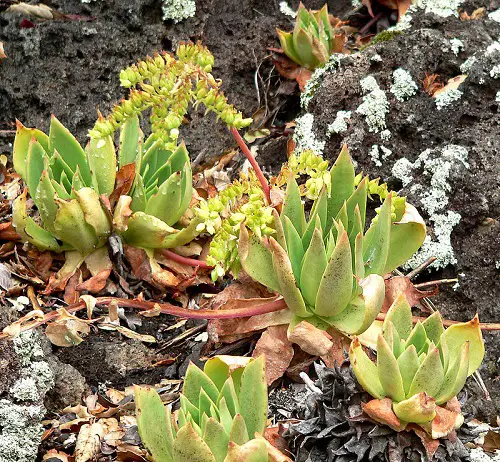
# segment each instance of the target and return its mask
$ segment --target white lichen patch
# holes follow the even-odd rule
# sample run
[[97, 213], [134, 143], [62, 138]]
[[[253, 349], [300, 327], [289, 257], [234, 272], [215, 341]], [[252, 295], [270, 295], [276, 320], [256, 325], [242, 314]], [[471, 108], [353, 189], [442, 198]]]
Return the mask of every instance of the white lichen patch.
[[328, 125], [327, 130], [327, 136], [329, 136], [333, 133], [337, 134], [342, 133], [346, 131], [348, 127], [346, 121], [350, 119], [352, 112], [350, 111], [338, 111], [335, 119], [332, 123]]
[[373, 55], [370, 58], [371, 61], [374, 62], [381, 62], [383, 61], [381, 56], [379, 56], [381, 55], [377, 53]]
[[462, 91], [454, 88], [450, 88], [445, 90], [441, 92], [435, 97], [435, 101], [437, 109], [440, 110], [449, 106], [457, 101], [462, 97], [463, 93]]
[[360, 83], [362, 89], [365, 94], [362, 104], [356, 109], [356, 112], [364, 115], [370, 132], [378, 133], [381, 131], [386, 129], [386, 117], [389, 111], [389, 103], [384, 91], [381, 90], [376, 80], [373, 76], [366, 76]]
[[399, 68], [393, 71], [393, 84], [391, 85], [390, 92], [393, 93], [398, 101], [404, 101], [417, 93], [418, 87], [414, 81], [410, 73], [402, 68]]
[[496, 94], [495, 101], [499, 103], [500, 103], [500, 92], [499, 90]]
[[425, 13], [429, 14], [430, 13], [438, 15], [436, 16], [446, 17], [453, 16], [458, 17], [458, 10], [460, 6], [464, 0], [415, 0], [414, 3], [417, 8], [425, 9]]
[[292, 9], [286, 1], [282, 1], [279, 5], [280, 11], [281, 13], [294, 19], [297, 17], [297, 12]]
[[496, 79], [500, 78], [500, 63], [499, 65], [495, 65], [490, 71], [490, 76], [495, 79]]
[[477, 62], [477, 57], [473, 56], [472, 56], [462, 63], [460, 67], [460, 71], [465, 74], [469, 72]]
[[464, 44], [463, 41], [457, 38], [453, 38], [450, 40], [450, 44], [451, 50], [455, 55], [457, 55], [466, 48]]
[[390, 140], [392, 136], [392, 133], [390, 132], [391, 131], [387, 129], [380, 132], [380, 136], [381, 140], [386, 141]]
[[44, 359], [44, 354], [41, 346], [39, 333], [35, 331], [26, 331], [13, 340], [14, 350], [18, 357], [20, 368], [20, 376], [11, 387], [5, 399], [0, 400], [0, 462], [31, 462], [35, 460], [43, 431], [41, 423], [45, 410], [41, 404], [46, 393], [54, 384], [52, 372], [48, 364]]
[[335, 72], [339, 69], [341, 61], [345, 56], [341, 54], [335, 53], [330, 56], [330, 57], [328, 62], [323, 66], [316, 69], [313, 73], [311, 77], [308, 81], [300, 98], [301, 108], [307, 109], [309, 102], [312, 98], [317, 90], [320, 86], [326, 74]]
[[500, 9], [496, 9], [498, 10], [493, 11], [488, 14], [488, 18], [495, 21], [500, 23]]
[[369, 154], [372, 160], [376, 166], [382, 166], [382, 161], [388, 159], [392, 153], [393, 152], [391, 150], [383, 146], [373, 145], [370, 149]]
[[498, 41], [494, 41], [487, 47], [485, 52], [485, 56], [490, 56], [495, 53], [500, 53], [500, 42]]
[[312, 113], [307, 113], [296, 119], [296, 125], [293, 137], [293, 139], [296, 143], [295, 152], [299, 153], [305, 150], [311, 150], [317, 154], [321, 155], [325, 146], [325, 141], [318, 140], [318, 139], [313, 131], [314, 117]]
[[[434, 239], [428, 235], [421, 249], [407, 262], [406, 267], [415, 268], [432, 256], [438, 257], [432, 265], [437, 268], [457, 263], [451, 243], [451, 234], [454, 228], [460, 221], [461, 217], [459, 213], [447, 209], [451, 187], [449, 180], [450, 175], [453, 168], [469, 168], [468, 161], [468, 151], [465, 147], [456, 145], [447, 145], [440, 151], [427, 149], [420, 154], [416, 161], [412, 163], [407, 158], [399, 159], [392, 168], [393, 175], [402, 181], [404, 187], [411, 183], [410, 192], [419, 198], [423, 209], [428, 213], [430, 222], [433, 222]], [[426, 180], [425, 184], [413, 183], [414, 171], [420, 168]]]
[[162, 6], [163, 20], [171, 20], [178, 23], [184, 20], [195, 16], [196, 12], [196, 5], [195, 0], [164, 0]]

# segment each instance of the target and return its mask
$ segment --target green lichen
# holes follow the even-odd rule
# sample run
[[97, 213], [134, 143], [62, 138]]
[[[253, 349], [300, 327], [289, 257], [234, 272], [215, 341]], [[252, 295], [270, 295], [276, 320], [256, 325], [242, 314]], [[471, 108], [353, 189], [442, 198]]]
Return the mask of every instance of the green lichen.
[[375, 45], [379, 43], [390, 41], [394, 39], [396, 37], [402, 34], [402, 31], [397, 30], [393, 29], [387, 29], [377, 34], [369, 43], [365, 45], [360, 48], [360, 52], [371, 46]]

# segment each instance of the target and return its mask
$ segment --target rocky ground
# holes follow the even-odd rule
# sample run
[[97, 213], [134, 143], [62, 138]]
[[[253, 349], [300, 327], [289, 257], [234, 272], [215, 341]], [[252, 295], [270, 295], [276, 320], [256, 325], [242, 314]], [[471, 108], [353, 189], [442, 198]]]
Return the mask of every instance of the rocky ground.
[[[163, 21], [160, 0], [89, 1], [57, 0], [47, 2], [54, 10], [79, 17], [36, 22], [36, 27], [20, 27], [21, 16], [0, 12], [0, 38], [8, 58], [0, 64], [0, 153], [10, 154], [15, 118], [27, 125], [46, 129], [52, 112], [83, 142], [95, 119], [97, 108], [106, 113], [115, 101], [125, 94], [118, 81], [118, 70], [159, 49], [170, 51], [182, 40], [202, 40], [215, 56], [214, 76], [223, 80], [223, 88], [230, 101], [249, 116], [257, 111], [279, 127], [299, 116], [295, 133], [297, 144], [319, 150], [331, 161], [345, 142], [360, 170], [388, 182], [422, 210], [430, 231], [430, 240], [412, 263], [413, 268], [432, 254], [438, 257], [434, 267], [419, 276], [419, 282], [444, 278], [458, 278], [458, 283], [443, 287], [433, 301], [447, 319], [468, 320], [478, 311], [483, 322], [498, 321], [500, 310], [500, 70], [500, 22], [487, 15], [478, 20], [464, 21], [454, 15], [442, 16], [415, 8], [407, 29], [385, 35], [384, 40], [359, 53], [333, 59], [326, 72], [316, 74], [300, 102], [296, 88], [278, 75], [272, 64], [268, 47], [277, 46], [275, 27], [290, 29], [292, 20], [280, 12], [279, 1], [198, 0], [196, 16], [176, 24]], [[123, 340], [119, 334], [103, 331], [89, 337], [84, 343], [71, 349], [52, 347], [43, 337], [37, 337], [38, 351], [25, 353], [20, 345], [0, 344], [0, 388], [0, 417], [8, 402], [18, 404], [20, 419], [29, 419], [30, 413], [44, 401], [49, 413], [76, 403], [90, 387], [108, 386], [125, 387], [139, 379], [153, 383], [163, 377], [172, 378], [182, 375], [190, 349], [192, 359], [199, 359], [203, 341], [190, 339], [179, 352], [173, 348], [169, 355], [183, 354], [180, 364], [152, 368], [158, 357], [155, 350], [133, 340]], [[480, 370], [492, 398], [489, 402], [473, 380], [469, 380], [469, 407], [477, 418], [494, 420], [500, 406], [498, 347], [500, 340], [499, 334], [486, 334], [487, 356]], [[224, 127], [200, 112], [193, 112], [191, 126], [183, 131], [192, 158], [208, 160], [235, 146]], [[286, 158], [286, 137], [273, 137], [259, 141], [259, 159], [267, 170], [275, 172]], [[422, 82], [427, 75], [438, 74], [437, 81], [446, 84], [448, 79], [467, 74], [459, 90], [435, 99], [425, 92]], [[175, 336], [165, 329], [176, 321], [163, 317], [158, 321], [146, 321], [138, 332], [151, 333], [164, 342]], [[498, 1], [448, 1], [435, 3], [459, 5], [470, 13], [482, 5], [490, 12], [500, 8]], [[351, 1], [329, 1], [330, 12], [345, 18], [354, 12]], [[33, 395], [18, 397], [12, 393], [14, 383], [31, 379]], [[31, 360], [48, 373], [45, 381], [30, 377], [24, 362]], [[16, 312], [0, 312], [0, 328], [15, 318]], [[310, 9], [323, 5], [323, 1], [303, 1]], [[33, 435], [41, 430], [36, 419], [30, 427]], [[11, 437], [0, 431], [0, 444]], [[189, 322], [182, 330], [195, 326]]]

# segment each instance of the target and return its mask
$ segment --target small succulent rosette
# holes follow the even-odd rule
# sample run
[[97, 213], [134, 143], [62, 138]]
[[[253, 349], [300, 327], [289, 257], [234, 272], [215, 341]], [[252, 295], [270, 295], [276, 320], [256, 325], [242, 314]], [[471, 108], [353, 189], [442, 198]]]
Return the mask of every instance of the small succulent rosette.
[[[180, 409], [172, 414], [169, 406], [164, 405], [156, 391], [150, 387], [135, 387], [138, 429], [142, 440], [155, 462], [190, 462], [194, 461], [219, 462], [266, 462], [270, 460], [268, 454], [268, 445], [262, 436], [267, 425], [267, 387], [265, 379], [264, 357], [253, 359], [249, 358], [218, 356], [207, 361], [203, 371], [191, 363], [187, 371], [180, 400]], [[282, 460], [288, 460], [283, 456]]]
[[[294, 178], [289, 179], [281, 215], [275, 214], [275, 237], [258, 236], [242, 226], [239, 243], [239, 251], [242, 267], [252, 278], [282, 295], [292, 315], [290, 326], [291, 331], [299, 323], [304, 320], [324, 330], [333, 328], [346, 334], [360, 334], [370, 326], [380, 311], [385, 297], [384, 275], [401, 265], [417, 251], [425, 239], [426, 229], [424, 222], [413, 206], [375, 182], [355, 176], [354, 166], [345, 146], [329, 173], [330, 190], [325, 186], [314, 203], [307, 221], [298, 185]], [[371, 194], [378, 194], [383, 204], [365, 232], [367, 201]]]
[[394, 302], [387, 313], [383, 324], [382, 333], [378, 335], [376, 363], [372, 361], [356, 338], [352, 341], [349, 354], [352, 367], [358, 381], [365, 391], [375, 398], [363, 407], [364, 411], [374, 419], [389, 426], [398, 431], [405, 429], [410, 424], [416, 424], [424, 429], [432, 439], [443, 438], [464, 423], [456, 397], [463, 387], [467, 378], [481, 365], [485, 352], [478, 316], [468, 322], [454, 324], [445, 330], [439, 312], [435, 312], [423, 322], [418, 321], [413, 327], [411, 308], [403, 293]]

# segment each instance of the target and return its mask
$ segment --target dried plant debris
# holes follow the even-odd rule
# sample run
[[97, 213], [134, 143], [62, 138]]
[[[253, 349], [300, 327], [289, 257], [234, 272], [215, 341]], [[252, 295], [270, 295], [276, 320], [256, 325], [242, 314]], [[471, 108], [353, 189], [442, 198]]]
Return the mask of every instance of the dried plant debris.
[[[340, 367], [331, 368], [315, 363], [315, 370], [318, 378], [315, 382], [303, 375], [306, 382], [306, 396], [296, 400], [295, 407], [287, 406], [293, 412], [286, 412], [287, 418], [299, 418], [301, 422], [291, 424], [283, 435], [288, 441], [292, 449], [297, 455], [296, 462], [312, 462], [327, 461], [332, 462], [373, 461], [380, 462], [421, 461], [428, 460], [425, 447], [417, 435], [412, 432], [396, 432], [387, 427], [376, 424], [362, 412], [361, 403], [365, 401], [366, 396], [360, 388], [349, 367], [349, 362], [345, 361]], [[469, 451], [463, 444], [474, 439], [466, 425], [464, 431], [460, 430], [460, 439], [450, 440], [442, 440], [432, 460], [455, 462], [469, 460]]]

